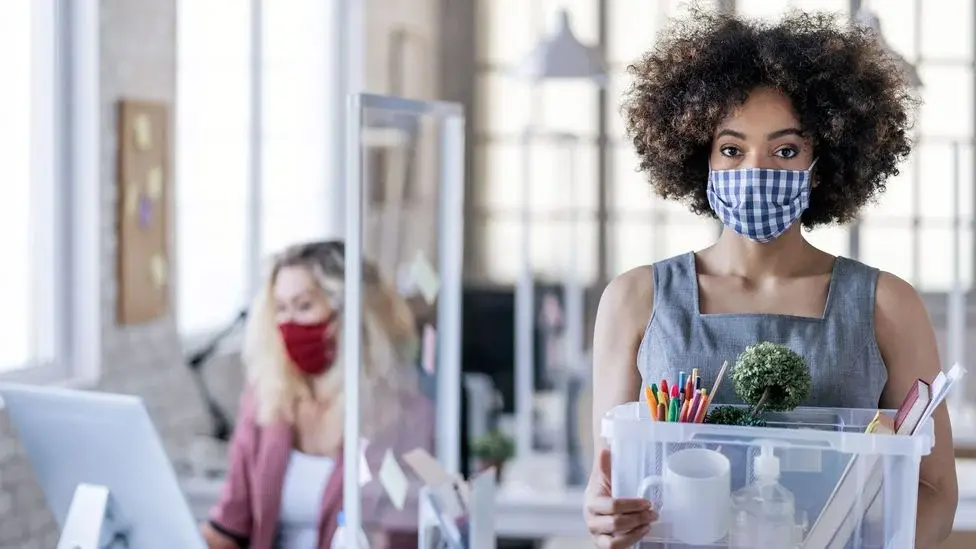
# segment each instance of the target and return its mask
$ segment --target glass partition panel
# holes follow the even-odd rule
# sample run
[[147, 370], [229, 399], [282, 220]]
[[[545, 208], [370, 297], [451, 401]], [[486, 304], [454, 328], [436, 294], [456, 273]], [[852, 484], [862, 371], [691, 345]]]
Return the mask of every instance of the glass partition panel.
[[460, 105], [362, 94], [350, 97], [350, 127], [347, 139], [348, 167], [345, 291], [342, 349], [345, 376], [344, 517], [347, 547], [357, 547], [361, 531], [373, 547], [416, 548], [420, 480], [403, 459], [407, 453], [420, 448], [434, 455], [448, 474], [459, 472], [460, 366], [460, 300], [461, 292], [464, 117]]

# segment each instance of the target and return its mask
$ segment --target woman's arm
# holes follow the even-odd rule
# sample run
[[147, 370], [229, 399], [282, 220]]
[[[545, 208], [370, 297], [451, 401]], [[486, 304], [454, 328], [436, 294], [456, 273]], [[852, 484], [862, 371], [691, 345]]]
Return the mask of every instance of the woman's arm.
[[605, 414], [615, 406], [635, 400], [639, 395], [641, 381], [637, 365], [637, 354], [653, 305], [653, 277], [651, 268], [646, 266], [630, 270], [614, 278], [604, 291], [599, 304], [594, 328], [592, 373], [593, 395], [592, 418], [593, 423], [594, 455], [597, 456], [606, 443], [600, 433], [600, 425]]
[[250, 496], [251, 464], [255, 443], [257, 426], [254, 417], [254, 398], [251, 389], [246, 389], [240, 400], [238, 416], [229, 448], [227, 476], [218, 502], [211, 511], [209, 529], [216, 533], [233, 541], [240, 547], [245, 547], [251, 532], [252, 520], [251, 498]]
[[[897, 408], [918, 378], [931, 382], [941, 369], [935, 334], [922, 300], [910, 284], [889, 273], [882, 272], [879, 277], [877, 289], [875, 324], [877, 342], [888, 371], [888, 380], [879, 406], [886, 408]], [[951, 427], [947, 408], [945, 402], [936, 409], [933, 416], [935, 427], [935, 446], [930, 454], [921, 460], [916, 533], [916, 547], [922, 549], [937, 548], [951, 532], [958, 499], [956, 472]]]

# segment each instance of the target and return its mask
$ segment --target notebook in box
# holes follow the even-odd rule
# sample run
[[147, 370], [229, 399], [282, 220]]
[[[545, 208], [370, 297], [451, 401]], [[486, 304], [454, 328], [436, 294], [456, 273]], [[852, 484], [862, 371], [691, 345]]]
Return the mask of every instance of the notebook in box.
[[[843, 547], [861, 517], [852, 512], [858, 501], [871, 502], [863, 500], [864, 494], [873, 489], [875, 484], [880, 488], [880, 483], [883, 478], [879, 473], [882, 465], [880, 456], [872, 455], [854, 455], [842, 473], [839, 481], [820, 514], [808, 533], [803, 545], [804, 549], [821, 549]], [[894, 421], [889, 417], [879, 412], [864, 432], [878, 434], [894, 434]]]
[[930, 384], [918, 378], [912, 388], [906, 396], [899, 408], [894, 423], [895, 432], [898, 434], [912, 434], [915, 428], [926, 411], [931, 401], [931, 396]]

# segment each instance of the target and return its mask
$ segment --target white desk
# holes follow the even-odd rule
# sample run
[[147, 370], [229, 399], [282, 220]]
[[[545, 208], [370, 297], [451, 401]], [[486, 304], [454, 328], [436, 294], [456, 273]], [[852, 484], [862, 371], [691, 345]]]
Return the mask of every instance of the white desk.
[[[500, 538], [542, 539], [552, 537], [583, 538], [588, 535], [582, 519], [583, 495], [581, 490], [552, 491], [547, 493], [533, 492], [527, 489], [514, 489], [501, 487], [498, 494], [496, 513], [496, 530]], [[976, 460], [957, 460], [957, 468], [960, 498], [955, 520], [955, 531], [976, 531]], [[182, 483], [194, 516], [199, 520], [205, 520], [210, 509], [217, 499], [222, 481], [191, 479]]]
[[[551, 537], [579, 538], [588, 536], [587, 531], [582, 519], [583, 497], [582, 491], [565, 491], [546, 494], [541, 494], [518, 490], [507, 490], [501, 489], [498, 494], [496, 513], [496, 531], [499, 537], [510, 538], [541, 539]], [[192, 511], [196, 519], [202, 521], [207, 519], [207, 514], [218, 498], [222, 482], [199, 479], [187, 479], [181, 483]]]

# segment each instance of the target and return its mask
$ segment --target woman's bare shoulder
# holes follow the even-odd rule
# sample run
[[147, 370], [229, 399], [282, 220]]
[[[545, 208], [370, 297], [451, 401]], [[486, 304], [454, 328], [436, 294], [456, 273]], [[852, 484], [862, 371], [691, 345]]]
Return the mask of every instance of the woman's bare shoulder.
[[600, 301], [598, 316], [610, 321], [614, 329], [626, 332], [636, 331], [642, 333], [650, 317], [653, 306], [653, 269], [648, 265], [633, 268], [616, 276], [605, 288]]

